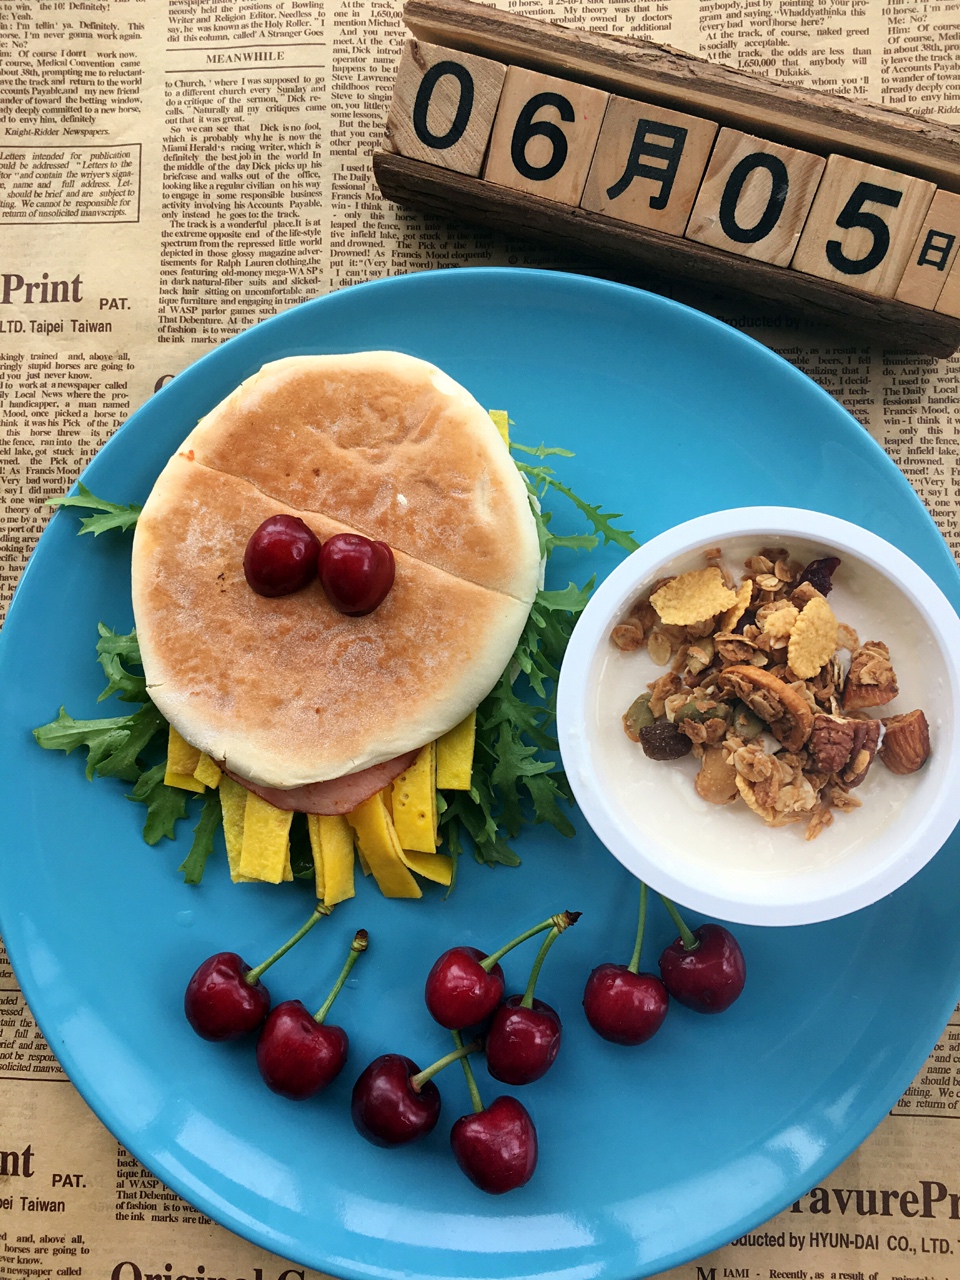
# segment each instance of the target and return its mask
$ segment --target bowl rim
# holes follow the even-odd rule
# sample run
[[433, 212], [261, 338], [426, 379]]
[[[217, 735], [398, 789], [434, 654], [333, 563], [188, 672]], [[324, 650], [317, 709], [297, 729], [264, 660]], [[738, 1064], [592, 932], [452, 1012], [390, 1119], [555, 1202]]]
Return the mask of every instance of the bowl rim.
[[[949, 683], [948, 712], [940, 729], [937, 755], [948, 761], [955, 753], [960, 712], [960, 618], [945, 595], [923, 569], [891, 543], [859, 525], [810, 508], [753, 506], [726, 509], [696, 517], [656, 535], [620, 563], [595, 591], [575, 627], [561, 667], [557, 693], [557, 733], [563, 766], [577, 803], [597, 838], [628, 870], [656, 890], [697, 912], [746, 925], [788, 926], [826, 921], [868, 906], [903, 885], [937, 853], [960, 820], [960, 788], [941, 787], [934, 803], [927, 807], [896, 858], [884, 860], [857, 881], [842, 888], [814, 890], [800, 901], [761, 903], [701, 887], [667, 869], [649, 855], [607, 803], [584, 727], [588, 722], [594, 657], [614, 622], [644, 582], [653, 579], [673, 560], [702, 546], [755, 534], [766, 542], [778, 538], [802, 538], [856, 558], [884, 576], [921, 614], [941, 655]], [[663, 848], [648, 834], [643, 841], [652, 848]]]

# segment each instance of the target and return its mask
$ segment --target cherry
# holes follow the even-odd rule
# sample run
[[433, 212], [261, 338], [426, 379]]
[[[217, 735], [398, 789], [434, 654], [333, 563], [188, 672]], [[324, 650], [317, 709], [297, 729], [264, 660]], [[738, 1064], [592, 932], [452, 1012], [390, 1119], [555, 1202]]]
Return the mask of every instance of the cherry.
[[498, 1008], [486, 1037], [485, 1048], [488, 1070], [495, 1079], [515, 1085], [530, 1083], [544, 1075], [556, 1058], [560, 1045], [562, 1028], [559, 1016], [549, 1005], [534, 998], [535, 986], [546, 955], [558, 936], [579, 919], [580, 912], [564, 912], [547, 935], [534, 962], [525, 993], [508, 997]]
[[[531, 1118], [525, 1108], [512, 1096], [499, 1096], [485, 1109], [468, 1059], [465, 1055], [461, 1060], [473, 1107], [473, 1113], [460, 1117], [452, 1127], [450, 1138], [452, 1150], [460, 1168], [479, 1188], [491, 1194], [501, 1194], [521, 1186], [530, 1180], [537, 1164], [538, 1152], [537, 1134]], [[459, 1049], [463, 1045], [459, 1032], [453, 1031], [453, 1038]]]
[[300, 1000], [285, 1001], [271, 1011], [260, 1033], [256, 1051], [257, 1064], [264, 1081], [271, 1090], [293, 1100], [303, 1100], [326, 1088], [343, 1068], [348, 1055], [349, 1041], [346, 1033], [340, 1026], [326, 1026], [324, 1020], [361, 952], [367, 948], [368, 936], [366, 930], [359, 930], [354, 937], [346, 962], [334, 986], [320, 1010], [312, 1016]]
[[733, 935], [721, 925], [707, 923], [692, 931], [686, 927], [672, 903], [664, 898], [664, 902], [678, 926], [681, 935], [662, 952], [659, 963], [662, 978], [670, 994], [681, 1003], [700, 1013], [722, 1013], [735, 1002], [744, 988], [746, 971], [742, 950]]
[[201, 964], [189, 980], [184, 997], [185, 1014], [191, 1026], [203, 1038], [214, 1041], [233, 1039], [256, 1029], [264, 1021], [270, 1006], [270, 994], [259, 980], [261, 975], [305, 935], [322, 916], [329, 915], [332, 909], [319, 902], [310, 918], [291, 939], [263, 963], [252, 969], [234, 952], [216, 953]]
[[457, 1163], [470, 1180], [482, 1190], [491, 1194], [501, 1194], [522, 1186], [529, 1181], [535, 1171], [538, 1155], [537, 1131], [528, 1112], [518, 1100], [508, 1095], [501, 1095], [480, 1112], [465, 1115], [456, 1121], [451, 1131], [450, 1141]]
[[267, 597], [278, 597], [299, 591], [316, 577], [320, 543], [310, 528], [300, 518], [279, 513], [267, 519], [256, 529], [247, 542], [243, 559], [244, 575], [249, 586], [260, 595]]
[[391, 548], [384, 542], [370, 540], [360, 534], [345, 533], [334, 535], [324, 543], [320, 551], [318, 566], [320, 581], [331, 604], [340, 612], [350, 616], [363, 616], [375, 610], [383, 601], [393, 586], [395, 575], [395, 560]]
[[411, 1059], [398, 1054], [383, 1054], [369, 1064], [355, 1083], [352, 1094], [351, 1109], [354, 1124], [360, 1134], [373, 1144], [384, 1147], [398, 1146], [427, 1135], [437, 1124], [441, 1107], [441, 1097], [431, 1077], [454, 1061], [479, 1048], [477, 1041], [462, 1047], [421, 1071]]
[[551, 917], [523, 933], [489, 956], [474, 947], [460, 946], [449, 949], [438, 958], [429, 972], [425, 986], [425, 1000], [428, 1010], [437, 1022], [448, 1029], [461, 1030], [486, 1021], [494, 1011], [502, 998], [505, 986], [503, 972], [498, 962], [507, 953], [525, 940], [553, 926], [559, 917]]
[[659, 1029], [667, 1014], [669, 999], [665, 984], [652, 973], [638, 973], [645, 923], [647, 900], [647, 886], [641, 882], [638, 928], [633, 955], [628, 965], [605, 963], [594, 968], [587, 980], [582, 1002], [589, 1025], [602, 1037], [612, 1042], [625, 1045], [638, 1045], [651, 1038]]
[[552, 1007], [538, 999], [533, 999], [529, 1005], [522, 1004], [525, 997], [517, 994], [508, 997], [498, 1008], [486, 1039], [485, 1048], [488, 1070], [495, 1079], [511, 1085], [524, 1085], [542, 1077], [554, 1062], [560, 1047], [562, 1028], [560, 1017]]

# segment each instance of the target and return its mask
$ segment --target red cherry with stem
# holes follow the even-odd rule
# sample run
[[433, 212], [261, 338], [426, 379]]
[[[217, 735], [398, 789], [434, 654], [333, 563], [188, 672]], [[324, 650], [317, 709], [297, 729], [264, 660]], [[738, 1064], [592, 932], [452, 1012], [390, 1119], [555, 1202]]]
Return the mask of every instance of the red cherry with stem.
[[347, 959], [335, 984], [320, 1010], [312, 1016], [300, 1000], [285, 1001], [272, 1010], [261, 1030], [256, 1049], [257, 1066], [264, 1081], [271, 1090], [292, 1100], [303, 1100], [326, 1088], [343, 1068], [348, 1055], [349, 1041], [346, 1033], [340, 1026], [325, 1025], [325, 1019], [360, 954], [368, 947], [367, 930], [359, 930], [353, 939]]
[[452, 1127], [450, 1138], [452, 1150], [459, 1166], [469, 1179], [482, 1190], [490, 1194], [501, 1194], [524, 1185], [532, 1176], [537, 1165], [538, 1145], [536, 1130], [530, 1115], [517, 1099], [504, 1095], [500, 1096], [484, 1109], [468, 1059], [464, 1058], [462, 1062], [473, 1104], [473, 1113], [460, 1117]]
[[185, 1014], [191, 1026], [204, 1040], [221, 1041], [236, 1038], [256, 1029], [264, 1020], [270, 1007], [270, 994], [259, 980], [262, 974], [304, 936], [322, 916], [330, 915], [332, 909], [319, 902], [310, 918], [283, 946], [259, 966], [251, 969], [235, 952], [218, 952], [203, 962], [193, 974], [187, 986], [184, 999]]
[[479, 1049], [479, 1042], [471, 1042], [467, 1047], [461, 1046], [422, 1071], [407, 1057], [396, 1054], [384, 1054], [377, 1058], [361, 1073], [352, 1091], [351, 1111], [354, 1124], [360, 1134], [375, 1145], [385, 1147], [398, 1146], [427, 1135], [436, 1126], [441, 1107], [440, 1093], [431, 1079], [434, 1075], [455, 1060]]
[[579, 918], [580, 912], [565, 912], [560, 925], [555, 925], [547, 935], [534, 962], [524, 995], [511, 995], [497, 1009], [485, 1041], [485, 1051], [489, 1073], [496, 1079], [514, 1085], [529, 1083], [543, 1076], [553, 1063], [559, 1050], [562, 1030], [561, 1020], [555, 1010], [534, 996], [536, 983], [545, 957], [558, 936]]
[[393, 585], [395, 577], [395, 560], [391, 548], [384, 542], [370, 540], [359, 534], [344, 533], [335, 535], [324, 543], [320, 550], [318, 569], [321, 584], [331, 604], [340, 612], [350, 616], [361, 616], [372, 612], [383, 602]]
[[661, 979], [650, 973], [638, 973], [645, 925], [647, 901], [647, 886], [641, 881], [639, 920], [634, 950], [629, 965], [605, 963], [594, 968], [587, 980], [582, 1002], [589, 1025], [603, 1038], [622, 1045], [638, 1045], [650, 1039], [659, 1029], [667, 1014], [669, 999], [667, 989]]
[[746, 971], [742, 950], [733, 935], [722, 925], [707, 923], [692, 931], [685, 925], [674, 905], [661, 895], [680, 932], [680, 936], [662, 952], [659, 963], [662, 978], [671, 996], [688, 1007], [700, 1013], [722, 1013], [735, 1002], [744, 988]]
[[503, 972], [498, 961], [511, 950], [527, 939], [553, 926], [558, 917], [551, 917], [518, 936], [489, 956], [472, 947], [458, 946], [447, 950], [436, 960], [427, 977], [424, 992], [427, 1008], [436, 1021], [448, 1029], [461, 1030], [484, 1022], [493, 1012], [502, 999], [505, 985]]
[[243, 559], [244, 575], [249, 586], [260, 595], [267, 597], [280, 597], [300, 590], [316, 578], [320, 543], [310, 528], [300, 518], [279, 513], [267, 519], [256, 529], [247, 542]]

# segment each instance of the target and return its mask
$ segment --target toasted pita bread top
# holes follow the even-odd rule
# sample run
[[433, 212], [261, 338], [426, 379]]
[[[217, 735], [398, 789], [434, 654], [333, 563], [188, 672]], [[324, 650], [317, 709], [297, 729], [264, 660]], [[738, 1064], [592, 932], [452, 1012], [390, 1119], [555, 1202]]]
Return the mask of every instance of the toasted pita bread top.
[[[389, 352], [357, 356], [292, 358], [264, 367], [203, 420], [163, 470], [137, 523], [133, 556], [133, 608], [149, 690], [159, 709], [186, 739], [255, 784], [288, 788], [353, 773], [425, 744], [455, 725], [486, 696], [511, 658], [537, 588], [540, 558], [526, 491], [493, 424], [467, 393], [429, 364]], [[301, 517], [322, 541], [339, 532], [361, 532], [391, 543], [397, 563], [396, 583], [382, 605], [366, 617], [350, 618], [332, 608], [318, 582], [286, 597], [262, 598], [245, 583], [242, 561], [247, 539], [264, 519], [280, 512]], [[313, 379], [318, 390], [312, 409], [308, 389]]]

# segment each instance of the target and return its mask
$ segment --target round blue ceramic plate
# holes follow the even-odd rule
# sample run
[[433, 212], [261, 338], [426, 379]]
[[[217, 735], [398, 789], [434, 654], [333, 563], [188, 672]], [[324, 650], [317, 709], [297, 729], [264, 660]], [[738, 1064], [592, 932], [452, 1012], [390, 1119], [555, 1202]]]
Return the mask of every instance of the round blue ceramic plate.
[[[76, 538], [77, 515], [62, 510], [44, 534], [12, 607], [0, 650], [3, 846], [0, 856], [0, 923], [23, 990], [52, 1048], [103, 1123], [158, 1176], [217, 1221], [279, 1254], [342, 1277], [604, 1277], [635, 1280], [706, 1252], [757, 1225], [813, 1186], [869, 1133], [911, 1080], [951, 1012], [960, 988], [960, 936], [953, 922], [960, 874], [956, 836], [911, 883], [875, 907], [827, 924], [787, 930], [738, 929], [750, 972], [744, 997], [724, 1016], [704, 1017], [675, 1006], [657, 1038], [634, 1051], [606, 1044], [587, 1029], [579, 1002], [586, 974], [599, 961], [628, 959], [635, 929], [635, 884], [580, 821], [572, 841], [539, 826], [517, 840], [522, 868], [487, 870], [465, 858], [453, 897], [430, 891], [417, 904], [383, 900], [368, 882], [272, 971], [273, 996], [321, 1003], [356, 927], [367, 927], [373, 940], [335, 1011], [352, 1038], [352, 1057], [341, 1081], [306, 1105], [283, 1101], [261, 1086], [251, 1044], [216, 1046], [197, 1039], [182, 1018], [182, 989], [198, 961], [217, 949], [236, 949], [255, 964], [310, 913], [310, 886], [231, 886], [222, 857], [193, 889], [176, 874], [191, 836], [149, 848], [139, 838], [143, 812], [114, 780], [85, 781], [81, 757], [39, 750], [29, 732], [66, 706], [74, 716], [106, 713], [95, 654], [98, 620], [125, 631], [131, 624], [128, 535]], [[909, 553], [957, 603], [960, 579], [939, 533], [900, 473], [859, 425], [816, 385], [753, 340], [676, 303], [612, 284], [561, 274], [486, 269], [418, 274], [349, 289], [283, 314], [211, 352], [152, 398], [98, 455], [83, 479], [98, 496], [142, 502], [164, 461], [199, 417], [265, 361], [292, 354], [394, 348], [437, 362], [489, 407], [509, 409], [518, 441], [575, 450], [555, 467], [582, 497], [619, 513], [641, 540], [707, 510], [761, 504], [812, 506], [867, 526]], [[383, 1051], [399, 1051], [426, 1065], [451, 1047], [422, 1005], [423, 978], [438, 952], [455, 941], [491, 948], [560, 908], [582, 909], [583, 920], [554, 947], [537, 989], [565, 1018], [564, 1047], [553, 1071], [520, 1093], [540, 1129], [541, 1163], [529, 1186], [502, 1199], [481, 1194], [454, 1167], [448, 1127], [470, 1104], [458, 1067], [440, 1079], [445, 1115], [425, 1143], [387, 1152], [368, 1145], [352, 1129], [349, 1090], [362, 1065]], [[613, 548], [552, 565], [554, 584], [610, 571], [622, 553]], [[648, 969], [673, 933], [665, 913], [653, 911], [644, 958]], [[507, 958], [508, 985], [522, 989], [535, 943]], [[478, 1066], [479, 1085], [487, 1101], [503, 1090]], [[558, 501], [557, 525], [583, 527]]]

